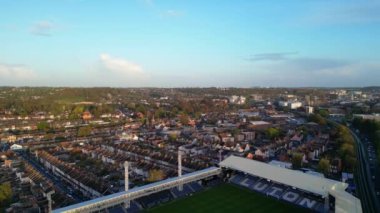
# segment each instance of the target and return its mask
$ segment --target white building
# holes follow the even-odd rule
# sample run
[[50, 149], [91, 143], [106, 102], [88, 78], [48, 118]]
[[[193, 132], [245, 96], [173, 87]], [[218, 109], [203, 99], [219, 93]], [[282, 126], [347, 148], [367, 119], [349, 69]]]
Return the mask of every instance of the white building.
[[302, 103], [297, 101], [295, 102], [291, 102], [289, 106], [291, 110], [292, 109], [297, 109], [301, 107], [302, 107]]
[[14, 144], [9, 148], [12, 150], [22, 150], [23, 148], [23, 146], [22, 145]]
[[313, 114], [314, 112], [314, 107], [310, 106], [306, 106], [305, 109], [306, 109], [306, 113], [309, 114]]
[[355, 118], [359, 118], [365, 120], [375, 120], [380, 121], [380, 114], [354, 114], [353, 117]]
[[252, 100], [257, 101], [261, 101], [263, 98], [263, 96], [258, 94], [253, 94], [251, 95], [252, 99]]
[[237, 104], [240, 105], [245, 104], [246, 100], [246, 97], [242, 96], [238, 96], [234, 95], [230, 97], [229, 98], [229, 102], [233, 104]]
[[289, 107], [291, 109], [297, 109], [301, 107], [302, 107], [302, 103], [298, 101], [279, 101], [279, 106], [284, 107]]

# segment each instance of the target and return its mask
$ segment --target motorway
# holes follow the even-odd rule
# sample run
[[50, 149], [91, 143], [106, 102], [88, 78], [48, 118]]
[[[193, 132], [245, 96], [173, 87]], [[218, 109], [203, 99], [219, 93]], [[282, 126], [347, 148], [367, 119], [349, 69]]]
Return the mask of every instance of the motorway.
[[380, 212], [379, 202], [376, 195], [374, 183], [371, 179], [370, 166], [369, 168], [368, 157], [364, 145], [360, 138], [350, 129], [350, 131], [355, 140], [356, 144], [357, 153], [358, 161], [356, 172], [357, 178], [356, 177], [358, 188], [359, 196], [361, 200], [362, 204], [363, 212], [373, 213]]
[[378, 199], [378, 202], [380, 202], [380, 166], [378, 157], [377, 157], [374, 144], [369, 140], [369, 138], [364, 135], [361, 135], [359, 136], [362, 142], [367, 154], [367, 158], [369, 159], [369, 163], [371, 178], [374, 183], [376, 195]]
[[20, 156], [31, 165], [45, 177], [54, 183], [54, 186], [58, 188], [61, 191], [68, 195], [74, 199], [76, 203], [78, 202], [82, 202], [84, 199], [77, 195], [72, 191], [69, 190], [67, 186], [64, 185], [60, 179], [52, 174], [48, 171], [38, 162], [32, 157], [30, 156], [26, 153], [22, 151], [23, 152], [17, 152], [19, 155]]

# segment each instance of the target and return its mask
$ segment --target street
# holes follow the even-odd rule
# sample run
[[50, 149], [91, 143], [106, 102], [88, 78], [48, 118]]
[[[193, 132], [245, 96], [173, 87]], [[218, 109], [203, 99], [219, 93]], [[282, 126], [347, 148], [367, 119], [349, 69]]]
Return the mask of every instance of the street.
[[361, 140], [356, 134], [356, 133], [351, 130], [350, 131], [354, 138], [356, 143], [357, 153], [358, 159], [357, 172], [357, 176], [356, 180], [357, 180], [359, 194], [364, 212], [373, 212], [375, 213], [380, 211], [378, 197], [376, 196], [374, 180], [376, 179], [374, 175], [371, 175], [369, 160], [373, 161], [372, 155], [369, 159], [364, 144]]
[[69, 190], [69, 188], [63, 184], [61, 180], [59, 178], [52, 174], [48, 171], [42, 166], [33, 158], [24, 152], [18, 152], [19, 156], [20, 156], [31, 165], [38, 171], [48, 179], [53, 182], [55, 187], [62, 191], [66, 194], [71, 197], [76, 201], [74, 202], [81, 202], [85, 200], [83, 199], [81, 199], [79, 195], [77, 195], [72, 191], [74, 190]]

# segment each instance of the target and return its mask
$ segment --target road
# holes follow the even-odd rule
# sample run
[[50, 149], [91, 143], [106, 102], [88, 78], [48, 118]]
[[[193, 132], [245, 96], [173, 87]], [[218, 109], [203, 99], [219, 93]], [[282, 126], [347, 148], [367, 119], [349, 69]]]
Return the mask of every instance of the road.
[[379, 202], [376, 196], [374, 183], [372, 183], [370, 170], [367, 153], [363, 143], [360, 138], [356, 134], [356, 133], [351, 130], [350, 131], [355, 140], [356, 144], [358, 163], [356, 171], [359, 196], [362, 204], [363, 212], [373, 213], [380, 212]]
[[20, 156], [31, 165], [45, 177], [53, 182], [55, 187], [56, 187], [63, 192], [68, 195], [72, 197], [75, 201], [76, 202], [80, 202], [84, 201], [84, 200], [74, 193], [68, 189], [68, 187], [64, 185], [60, 179], [60, 178], [57, 177], [53, 175], [42, 166], [33, 158], [24, 152], [18, 152], [19, 156]]
[[[374, 183], [371, 180], [371, 176], [366, 149], [364, 148], [364, 144], [354, 131], [347, 127], [353, 137], [356, 144], [357, 161], [357, 165], [355, 173], [355, 177], [357, 188], [358, 195], [361, 201], [363, 212], [368, 213], [375, 213], [380, 212], [379, 203], [376, 196]], [[334, 126], [343, 125], [331, 119], [327, 120], [333, 124]]]
[[364, 149], [365, 151], [366, 149], [367, 156], [369, 160], [369, 163], [370, 171], [372, 182], [374, 182], [375, 189], [378, 201], [380, 204], [380, 171], [379, 160], [376, 154], [376, 150], [374, 144], [368, 139], [370, 138], [365, 135], [360, 135], [360, 138], [363, 143]]

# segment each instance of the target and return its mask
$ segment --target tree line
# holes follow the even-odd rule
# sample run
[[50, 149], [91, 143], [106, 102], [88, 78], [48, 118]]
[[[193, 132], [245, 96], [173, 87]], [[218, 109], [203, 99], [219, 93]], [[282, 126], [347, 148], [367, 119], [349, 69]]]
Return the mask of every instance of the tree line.
[[360, 131], [361, 133], [366, 135], [369, 137], [370, 141], [372, 141], [375, 147], [378, 159], [380, 159], [380, 121], [364, 119], [359, 118], [355, 118], [352, 123], [354, 127]]

